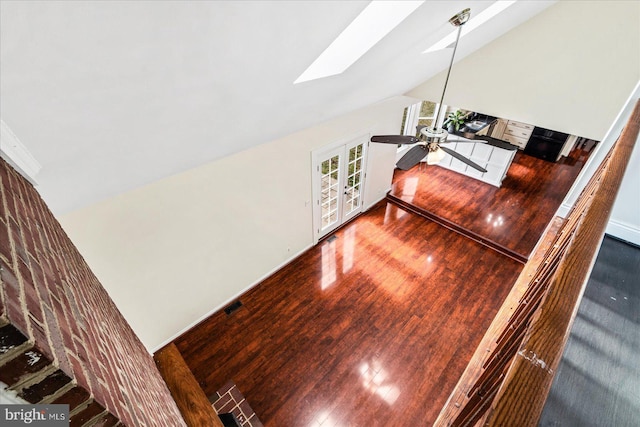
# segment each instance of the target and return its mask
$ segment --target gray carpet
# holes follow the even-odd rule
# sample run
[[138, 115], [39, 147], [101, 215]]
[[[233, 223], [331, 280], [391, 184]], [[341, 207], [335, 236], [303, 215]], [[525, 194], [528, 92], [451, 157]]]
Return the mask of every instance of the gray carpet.
[[543, 427], [557, 426], [570, 427], [601, 426], [640, 427], [640, 249], [606, 235], [579, 308], [567, 345], [539, 423]]

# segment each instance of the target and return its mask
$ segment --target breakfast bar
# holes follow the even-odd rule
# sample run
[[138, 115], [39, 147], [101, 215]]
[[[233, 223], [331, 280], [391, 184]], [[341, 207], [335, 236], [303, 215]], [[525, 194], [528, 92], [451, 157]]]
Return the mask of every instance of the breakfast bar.
[[471, 160], [487, 170], [487, 172], [481, 172], [457, 159], [447, 154], [437, 165], [479, 180], [500, 188], [514, 157], [518, 147], [485, 135], [477, 136], [477, 143], [473, 139], [469, 139], [458, 136], [450, 138], [453, 139], [465, 140], [462, 142], [451, 142], [443, 143], [442, 145], [455, 151]]

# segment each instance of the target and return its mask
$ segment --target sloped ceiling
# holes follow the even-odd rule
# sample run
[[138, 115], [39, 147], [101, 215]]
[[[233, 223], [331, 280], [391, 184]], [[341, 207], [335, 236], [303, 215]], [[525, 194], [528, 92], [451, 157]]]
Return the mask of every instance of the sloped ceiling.
[[[37, 177], [40, 192], [55, 213], [62, 214], [196, 166], [269, 141], [388, 98], [403, 94], [447, 67], [451, 50], [422, 55], [425, 49], [452, 30], [447, 18], [468, 6], [475, 15], [490, 5], [492, 1], [428, 1], [343, 74], [296, 85], [292, 83], [366, 6], [367, 1], [221, 1], [37, 2], [1, 1], [0, 50], [1, 118], [44, 167]], [[520, 1], [501, 15], [463, 39], [456, 58], [462, 58], [545, 9], [554, 1]]]
[[[477, 111], [599, 141], [603, 139], [627, 98], [640, 78], [640, 1], [579, 1], [559, 2], [488, 45], [457, 62], [450, 79], [445, 100], [449, 105]], [[445, 71], [409, 91], [408, 96], [420, 99], [439, 99]], [[619, 19], [624, 15], [624, 23]]]

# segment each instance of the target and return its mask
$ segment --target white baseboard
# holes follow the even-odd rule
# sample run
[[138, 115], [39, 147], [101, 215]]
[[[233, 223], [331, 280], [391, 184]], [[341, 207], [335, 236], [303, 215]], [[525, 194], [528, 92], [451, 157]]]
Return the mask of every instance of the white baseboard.
[[[617, 238], [631, 243], [640, 246], [640, 230], [638, 227], [618, 221], [614, 219], [610, 219], [607, 225], [605, 233]], [[570, 212], [571, 206], [563, 203], [556, 212], [556, 216], [566, 218]]]
[[248, 291], [291, 262], [296, 258], [311, 248], [314, 245], [309, 245], [290, 257], [249, 285], [226, 300], [191, 323], [187, 326], [171, 336], [153, 349], [150, 353], [153, 354], [179, 337], [215, 313], [223, 309], [239, 298]]
[[635, 245], [640, 246], [640, 229], [636, 228], [624, 223], [612, 220], [608, 224], [606, 229], [606, 233], [612, 236], [617, 238], [631, 243]]
[[[606, 233], [621, 240], [632, 243], [635, 245], [640, 246], [640, 230], [638, 227], [618, 221], [614, 219], [610, 219], [605, 232]], [[556, 212], [556, 216], [564, 218], [568, 216], [572, 206], [562, 203]]]
[[570, 211], [572, 206], [563, 202], [560, 206], [556, 212], [555, 216], [559, 216], [563, 218], [567, 217]]
[[[187, 326], [171, 336], [155, 347], [151, 350], [151, 354], [156, 352], [176, 339], [215, 313], [223, 309], [239, 298], [244, 294], [295, 259], [314, 246], [315, 245], [311, 244], [301, 250], [297, 253], [293, 255], [249, 285], [238, 292], [191, 323]], [[369, 209], [385, 198], [387, 193], [391, 190], [391, 186], [383, 196], [374, 201], [365, 208], [365, 211]]]

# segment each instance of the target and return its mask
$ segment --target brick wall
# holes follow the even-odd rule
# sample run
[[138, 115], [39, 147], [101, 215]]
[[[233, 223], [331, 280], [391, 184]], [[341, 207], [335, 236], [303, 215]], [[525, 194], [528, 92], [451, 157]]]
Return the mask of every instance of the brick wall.
[[0, 338], [0, 380], [23, 399], [32, 403], [66, 403], [70, 405], [71, 425], [183, 426], [184, 422], [152, 359], [45, 204], [31, 184], [0, 158]]

